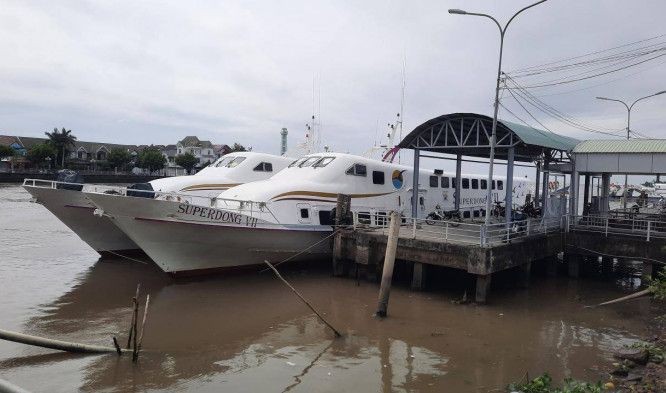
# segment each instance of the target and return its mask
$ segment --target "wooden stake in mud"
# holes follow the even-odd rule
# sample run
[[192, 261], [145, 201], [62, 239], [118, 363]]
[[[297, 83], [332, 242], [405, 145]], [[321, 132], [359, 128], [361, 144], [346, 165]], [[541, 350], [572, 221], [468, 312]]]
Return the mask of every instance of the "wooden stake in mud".
[[146, 297], [146, 302], [144, 306], [144, 312], [141, 326], [141, 330], [140, 335], [138, 340], [138, 344], [133, 355], [133, 359], [135, 362], [138, 358], [139, 352], [141, 349], [142, 344], [142, 340], [144, 335], [145, 326], [149, 304], [150, 297], [149, 294]]
[[306, 305], [309, 308], [314, 312], [321, 321], [333, 331], [336, 337], [341, 337], [341, 334], [329, 323], [325, 320], [305, 298], [290, 284], [284, 279], [276, 268], [269, 262], [266, 260], [264, 261], [280, 280], [292, 290]]
[[618, 303], [629, 300], [649, 295], [652, 291], [649, 289], [645, 289], [623, 297], [601, 303], [596, 305], [586, 306], [584, 307], [586, 308], [590, 308], [608, 305]]
[[141, 283], [137, 284], [136, 294], [132, 301], [132, 305], [133, 309], [132, 314], [132, 318], [130, 326], [126, 348], [129, 349], [132, 342], [132, 338], [135, 333], [136, 322], [136, 318], [138, 311], [138, 301], [140, 288], [140, 284]]
[[376, 316], [381, 317], [386, 317], [390, 293], [393, 272], [399, 234], [400, 224], [400, 215], [394, 210], [390, 215], [389, 231], [384, 262]]
[[[113, 353], [117, 352], [117, 348], [83, 344], [63, 341], [50, 339], [4, 330], [0, 330], [0, 339], [47, 348], [77, 353]], [[124, 350], [121, 352], [125, 352], [128, 350]]]

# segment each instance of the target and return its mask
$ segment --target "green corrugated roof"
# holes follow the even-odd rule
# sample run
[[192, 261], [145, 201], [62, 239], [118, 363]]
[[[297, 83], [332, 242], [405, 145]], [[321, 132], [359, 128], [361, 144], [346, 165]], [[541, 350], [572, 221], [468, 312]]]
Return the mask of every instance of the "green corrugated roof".
[[527, 144], [549, 148], [564, 151], [572, 151], [580, 142], [580, 140], [531, 127], [503, 120], [498, 120], [503, 124], [519, 136], [521, 140]]
[[666, 153], [666, 139], [631, 139], [627, 140], [588, 140], [578, 143], [574, 149], [574, 153], [659, 153]]

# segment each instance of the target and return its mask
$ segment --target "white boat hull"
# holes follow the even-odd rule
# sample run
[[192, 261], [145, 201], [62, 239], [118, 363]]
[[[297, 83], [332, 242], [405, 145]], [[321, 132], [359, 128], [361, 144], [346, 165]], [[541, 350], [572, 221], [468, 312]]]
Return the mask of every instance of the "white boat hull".
[[81, 191], [30, 186], [24, 185], [24, 187], [36, 201], [44, 206], [80, 238], [96, 251], [102, 254], [106, 252], [134, 252], [139, 250], [138, 245], [133, 241], [107, 218], [95, 216], [93, 212], [96, 207]]
[[[331, 233], [330, 227], [308, 230], [306, 226], [297, 229], [273, 225], [244, 215], [224, 210], [183, 204], [176, 202], [98, 194], [88, 194], [89, 199], [153, 259], [163, 271], [177, 275], [202, 273], [219, 270], [264, 264], [264, 260], [276, 263], [293, 256], [309, 246], [319, 243], [292, 260], [306, 260], [331, 256], [331, 242], [325, 238]], [[195, 214], [191, 214], [194, 208], [198, 209]], [[187, 208], [190, 213], [184, 213]]]

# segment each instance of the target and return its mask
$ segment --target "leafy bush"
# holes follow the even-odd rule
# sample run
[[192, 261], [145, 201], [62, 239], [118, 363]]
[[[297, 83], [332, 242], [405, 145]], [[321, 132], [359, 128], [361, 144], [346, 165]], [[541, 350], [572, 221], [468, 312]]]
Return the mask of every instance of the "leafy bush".
[[506, 388], [510, 392], [533, 393], [600, 393], [604, 390], [601, 382], [593, 383], [595, 384], [585, 382], [577, 381], [569, 378], [565, 379], [564, 384], [561, 389], [552, 387], [552, 379], [548, 374], [544, 373], [543, 375], [523, 383], [512, 383]]
[[662, 301], [666, 298], [666, 266], [658, 273], [656, 278], [651, 278], [649, 281], [648, 289], [652, 295], [654, 299]]

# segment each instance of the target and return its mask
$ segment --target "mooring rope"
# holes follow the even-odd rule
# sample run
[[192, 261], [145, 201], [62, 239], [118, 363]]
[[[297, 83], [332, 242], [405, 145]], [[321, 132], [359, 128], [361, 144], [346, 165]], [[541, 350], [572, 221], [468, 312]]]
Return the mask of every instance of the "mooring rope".
[[643, 257], [637, 256], [623, 256], [608, 254], [578, 246], [572, 244], [568, 244], [567, 246], [580, 249], [597, 254], [603, 256], [614, 258], [623, 259], [631, 259], [648, 261], [656, 263], [663, 265], [666, 265], [666, 262], [650, 258]]
[[150, 263], [143, 261], [126, 256], [120, 254], [110, 250], [104, 250], [100, 252], [106, 252], [117, 256], [123, 258], [136, 262], [141, 263], [146, 265]]

